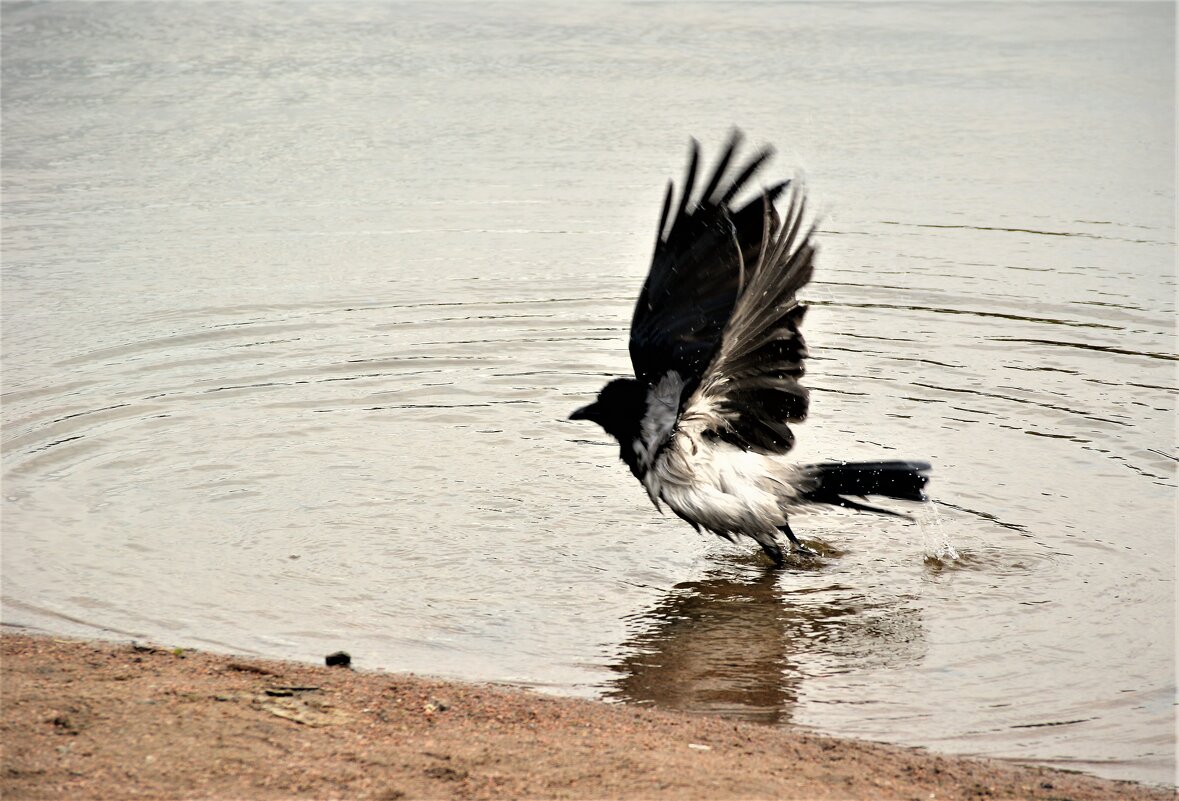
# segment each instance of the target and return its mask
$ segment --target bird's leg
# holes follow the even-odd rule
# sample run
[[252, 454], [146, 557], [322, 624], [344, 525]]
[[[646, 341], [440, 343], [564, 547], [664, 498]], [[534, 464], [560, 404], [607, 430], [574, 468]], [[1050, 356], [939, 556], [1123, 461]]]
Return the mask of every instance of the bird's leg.
[[750, 535], [761, 547], [764, 552], [773, 562], [776, 568], [781, 568], [784, 564], [784, 559], [781, 548], [775, 536], [767, 531], [765, 532], [760, 532]]
[[763, 550], [773, 562], [776, 568], [780, 568], [784, 566], [784, 558], [780, 547], [775, 543], [768, 544], [764, 543], [760, 543]]
[[817, 556], [818, 554], [812, 549], [800, 541], [789, 526], [787, 521], [777, 528], [785, 535], [794, 547], [795, 552], [808, 556]]

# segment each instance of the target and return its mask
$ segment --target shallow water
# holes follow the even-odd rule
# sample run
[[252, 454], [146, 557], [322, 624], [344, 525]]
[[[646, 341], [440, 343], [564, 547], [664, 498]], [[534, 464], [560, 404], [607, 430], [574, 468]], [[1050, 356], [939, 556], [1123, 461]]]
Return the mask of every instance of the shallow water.
[[[272, 5], [10, 3], [3, 7], [3, 622], [309, 660], [345, 647], [359, 666], [506, 682], [942, 749], [1042, 762], [1146, 781], [1174, 781], [1176, 448], [1173, 5], [867, 5]], [[713, 151], [733, 122], [779, 147], [778, 173], [804, 169], [822, 218], [819, 275], [807, 292], [812, 418], [798, 429], [800, 459], [912, 457], [934, 462], [933, 502], [908, 521], [844, 512], [799, 516], [794, 527], [824, 555], [771, 573], [749, 547], [708, 540], [654, 511], [599, 431], [564, 417], [628, 364], [624, 334], [650, 249], [665, 179], [680, 172], [689, 134]]]

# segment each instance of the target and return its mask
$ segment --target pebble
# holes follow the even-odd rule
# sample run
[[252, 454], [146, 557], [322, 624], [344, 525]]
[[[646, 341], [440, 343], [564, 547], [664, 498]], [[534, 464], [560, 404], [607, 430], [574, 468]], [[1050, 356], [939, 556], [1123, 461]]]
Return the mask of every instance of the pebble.
[[329, 667], [351, 667], [351, 655], [343, 651], [339, 651], [325, 656], [325, 664]]

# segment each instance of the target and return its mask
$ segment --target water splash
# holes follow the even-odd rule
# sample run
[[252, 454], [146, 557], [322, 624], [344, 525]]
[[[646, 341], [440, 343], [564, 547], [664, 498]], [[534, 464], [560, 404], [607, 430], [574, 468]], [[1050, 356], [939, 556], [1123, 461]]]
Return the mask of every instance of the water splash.
[[960, 553], [951, 541], [941, 519], [939, 511], [934, 503], [924, 503], [914, 516], [922, 532], [923, 546], [926, 563], [944, 564], [948, 562], [957, 562], [962, 558]]

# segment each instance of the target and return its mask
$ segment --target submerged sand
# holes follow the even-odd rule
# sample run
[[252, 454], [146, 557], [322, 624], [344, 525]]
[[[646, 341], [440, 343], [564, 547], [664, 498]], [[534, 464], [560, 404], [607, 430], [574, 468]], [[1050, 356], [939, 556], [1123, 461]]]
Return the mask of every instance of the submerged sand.
[[734, 721], [547, 696], [500, 687], [123, 644], [5, 633], [0, 639], [2, 763], [0, 794], [4, 799], [409, 799], [416, 798], [853, 799], [1174, 799], [1175, 791], [996, 761], [940, 756], [919, 750], [840, 739]]

